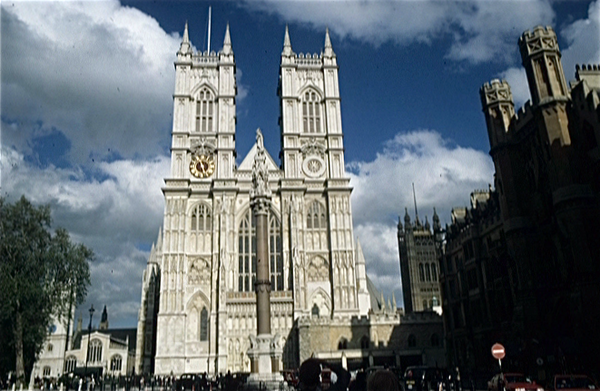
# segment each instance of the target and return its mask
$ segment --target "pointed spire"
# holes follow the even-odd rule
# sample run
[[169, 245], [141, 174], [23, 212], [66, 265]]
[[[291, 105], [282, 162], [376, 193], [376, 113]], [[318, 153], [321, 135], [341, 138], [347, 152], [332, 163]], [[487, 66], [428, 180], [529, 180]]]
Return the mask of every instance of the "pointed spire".
[[404, 215], [405, 227], [408, 228], [409, 228], [411, 223], [411, 220], [406, 207], [405, 208], [405, 217]]
[[398, 214], [398, 219], [397, 230], [399, 231], [403, 231], [403, 226], [401, 220], [401, 218]]
[[438, 215], [437, 214], [435, 206], [433, 209], [434, 210], [433, 219], [432, 217], [433, 223], [433, 227], [434, 231], [440, 231], [441, 229], [440, 220]]
[[106, 304], [103, 309], [103, 311], [101, 317], [101, 322], [103, 322], [107, 321], [108, 316], [107, 313], [107, 309]]
[[288, 25], [286, 24], [284, 39], [284, 45], [282, 55], [289, 56], [293, 55], [293, 53], [290, 39]]
[[324, 51], [324, 56], [327, 57], [332, 57], [334, 54], [330, 38], [329, 30], [330, 29], [326, 28], [325, 42]]
[[388, 297], [387, 305], [387, 309], [389, 310], [393, 310], [392, 303], [391, 305], [390, 298]]
[[381, 301], [380, 307], [382, 311], [385, 311], [386, 307], [384, 296], [382, 291], [381, 293], [381, 294], [380, 303]]
[[226, 29], [223, 46], [223, 53], [228, 55], [232, 54], [232, 50], [230, 34], [229, 23], [227, 23]]
[[428, 220], [427, 216], [426, 215], [425, 225], [425, 229], [428, 231], [430, 231], [430, 227], [431, 228], [429, 223]]
[[395, 293], [393, 293], [392, 298], [392, 303], [394, 312], [398, 311], [397, 310], [397, 304], [395, 296]]
[[180, 54], [184, 55], [190, 53], [191, 53], [191, 45], [189, 40], [188, 25], [187, 21], [186, 21], [184, 29], [183, 37], [178, 54]]

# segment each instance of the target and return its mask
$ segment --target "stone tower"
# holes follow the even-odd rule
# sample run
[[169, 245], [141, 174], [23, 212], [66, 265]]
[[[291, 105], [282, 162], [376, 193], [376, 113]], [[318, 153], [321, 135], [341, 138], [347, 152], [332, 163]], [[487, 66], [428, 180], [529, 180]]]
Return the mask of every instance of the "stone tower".
[[397, 229], [401, 278], [405, 313], [407, 314], [418, 311], [437, 309], [441, 306], [441, 296], [439, 278], [439, 246], [441, 238], [441, 227], [439, 223], [439, 217], [435, 211], [433, 218], [434, 223], [433, 230], [427, 219], [423, 225], [416, 214], [414, 223], [405, 208], [404, 226], [399, 218]]

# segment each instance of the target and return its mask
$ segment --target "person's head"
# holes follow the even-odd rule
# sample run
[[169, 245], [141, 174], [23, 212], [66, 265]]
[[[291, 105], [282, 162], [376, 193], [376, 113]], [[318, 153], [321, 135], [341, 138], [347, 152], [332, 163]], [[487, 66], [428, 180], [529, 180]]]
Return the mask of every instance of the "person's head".
[[394, 373], [388, 370], [378, 370], [369, 376], [367, 383], [367, 391], [399, 391], [399, 384], [398, 379]]
[[320, 385], [320, 381], [321, 367], [319, 360], [313, 358], [309, 358], [302, 363], [299, 369], [298, 377], [303, 389], [314, 389]]

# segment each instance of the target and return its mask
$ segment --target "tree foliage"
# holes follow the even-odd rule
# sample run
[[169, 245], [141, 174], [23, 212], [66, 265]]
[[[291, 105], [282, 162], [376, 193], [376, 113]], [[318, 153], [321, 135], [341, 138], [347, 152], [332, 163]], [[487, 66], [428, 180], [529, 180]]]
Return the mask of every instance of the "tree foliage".
[[18, 379], [25, 381], [25, 368], [30, 369], [42, 347], [53, 316], [61, 320], [69, 319], [71, 309], [84, 301], [90, 281], [89, 261], [94, 257], [92, 251], [83, 245], [72, 243], [67, 231], [61, 228], [51, 231], [51, 211], [49, 206], [34, 207], [24, 196], [12, 205], [0, 197], [0, 333], [3, 337], [0, 346], [3, 352], [0, 362], [0, 373], [9, 370], [15, 370]]

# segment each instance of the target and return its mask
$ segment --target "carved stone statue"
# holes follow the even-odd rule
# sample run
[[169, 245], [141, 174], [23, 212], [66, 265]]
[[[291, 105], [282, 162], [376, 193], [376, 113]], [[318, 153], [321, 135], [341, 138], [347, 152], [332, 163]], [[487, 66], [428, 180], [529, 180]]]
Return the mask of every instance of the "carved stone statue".
[[252, 176], [253, 186], [251, 196], [270, 196], [271, 194], [268, 184], [268, 170], [262, 132], [257, 128], [256, 143], [257, 147], [253, 167]]

